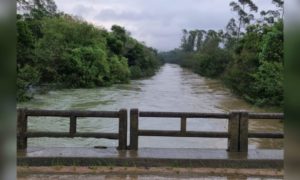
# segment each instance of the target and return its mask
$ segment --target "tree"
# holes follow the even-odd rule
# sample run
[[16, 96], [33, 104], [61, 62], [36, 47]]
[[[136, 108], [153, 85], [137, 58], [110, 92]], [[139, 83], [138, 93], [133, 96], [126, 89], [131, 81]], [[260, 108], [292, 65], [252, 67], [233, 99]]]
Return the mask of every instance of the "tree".
[[187, 51], [189, 52], [193, 52], [195, 49], [195, 45], [197, 33], [197, 31], [192, 30], [190, 31], [189, 32], [189, 33], [187, 45]]
[[182, 30], [183, 35], [181, 41], [181, 47], [183, 50], [184, 51], [188, 51], [188, 31], [185, 29]]
[[26, 100], [30, 97], [28, 94], [32, 87], [44, 84], [51, 84], [66, 88], [80, 88], [100, 86], [105, 86], [114, 83], [123, 83], [128, 82], [130, 78], [138, 78], [153, 75], [160, 65], [160, 60], [158, 56], [157, 50], [147, 47], [145, 43], [139, 42], [130, 36], [126, 29], [117, 25], [113, 25], [110, 32], [104, 29], [88, 23], [81, 18], [76, 17], [63, 13], [58, 13], [54, 0], [17, 0], [17, 6], [20, 11], [17, 17], [17, 85], [18, 100]]
[[110, 77], [112, 82], [115, 83], [125, 83], [129, 81], [130, 77], [130, 71], [127, 63], [127, 59], [124, 57], [119, 57], [115, 55], [111, 57], [109, 61], [110, 63], [110, 72], [111, 76]]
[[206, 36], [206, 31], [204, 30], [196, 30], [197, 35], [196, 40], [197, 38], [196, 43], [196, 48], [198, 52], [202, 47], [203, 45], [203, 41], [205, 34]]
[[252, 1], [253, 0], [238, 0], [238, 2], [234, 2], [234, 1], [230, 3], [230, 7], [231, 6], [233, 11], [237, 12], [237, 13], [239, 17], [238, 22], [239, 22], [238, 26], [237, 37], [239, 40], [240, 36], [242, 27], [244, 27], [248, 24], [254, 19], [254, 15], [252, 14], [247, 13], [246, 9], [246, 5], [247, 7], [248, 5], [250, 13], [252, 11], [253, 11], [257, 12], [258, 8]]
[[111, 28], [112, 32], [109, 36], [108, 41], [108, 45], [114, 53], [120, 55], [124, 55], [125, 53], [125, 46], [127, 42], [128, 36], [126, 30], [122, 27], [117, 25], [113, 25]]
[[271, 24], [275, 23], [275, 22], [283, 19], [284, 11], [284, 7], [283, 9], [284, 2], [281, 0], [272, 0], [273, 4], [275, 4], [278, 9], [273, 10], [261, 11], [260, 13], [263, 18], [263, 21], [267, 23], [267, 24]]
[[35, 13], [39, 13], [40, 16], [41, 14], [48, 15], [55, 15], [57, 12], [57, 6], [54, 0], [17, 0], [17, 9], [21, 10], [25, 10], [31, 12], [29, 13], [35, 14], [35, 17], [37, 17], [37, 14]]
[[181, 47], [184, 52], [190, 52], [199, 51], [203, 45], [203, 40], [206, 34], [206, 31], [204, 30], [197, 30], [199, 29], [187, 31], [185, 28], [183, 31], [183, 35], [181, 41]]
[[220, 36], [218, 35], [221, 35], [217, 32], [213, 30], [208, 30], [206, 34], [205, 41], [204, 39], [203, 45], [201, 50], [207, 52], [211, 52], [218, 48], [219, 44], [221, 40]]
[[226, 31], [224, 35], [223, 36], [224, 45], [227, 50], [232, 50], [234, 46], [236, 43], [238, 32], [238, 25], [237, 27], [236, 22], [234, 18], [231, 18], [226, 26]]

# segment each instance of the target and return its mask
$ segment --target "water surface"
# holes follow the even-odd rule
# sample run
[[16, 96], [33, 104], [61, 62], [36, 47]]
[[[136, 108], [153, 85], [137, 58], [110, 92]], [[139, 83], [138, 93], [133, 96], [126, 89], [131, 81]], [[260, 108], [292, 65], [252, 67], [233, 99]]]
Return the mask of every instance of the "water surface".
[[[69, 110], [118, 110], [122, 108], [138, 108], [144, 111], [171, 111], [194, 112], [227, 112], [231, 110], [241, 109], [248, 110], [252, 112], [274, 112], [279, 110], [274, 109], [258, 108], [233, 95], [219, 80], [215, 80], [202, 77], [192, 72], [177, 65], [169, 64], [165, 64], [156, 75], [150, 78], [141, 80], [135, 80], [128, 84], [122, 84], [99, 88], [89, 89], [70, 89], [50, 91], [46, 94], [41, 94], [37, 95], [29, 102], [19, 104], [19, 107], [42, 109]], [[139, 147], [188, 148], [219, 148], [223, 149], [227, 148], [227, 139], [203, 138], [186, 138], [164, 137], [140, 137], [139, 142]], [[113, 140], [86, 138], [76, 138], [72, 139], [64, 138], [31, 138], [29, 142], [28, 146], [37, 146], [74, 147], [78, 146], [82, 147], [89, 146], [117, 146], [117, 141]], [[97, 118], [79, 118], [77, 125], [78, 128], [77, 132], [117, 132], [118, 128], [118, 121], [113, 119]], [[29, 117], [29, 131], [68, 131], [69, 127], [69, 118], [39, 117]], [[187, 130], [220, 131], [227, 131], [227, 120], [213, 119], [187, 119]], [[139, 128], [144, 129], [167, 130], [180, 130], [180, 119], [165, 119], [141, 118]], [[283, 127], [282, 122], [274, 122], [257, 120], [250, 122], [250, 131], [262, 131], [275, 132], [282, 131]], [[283, 140], [258, 139], [250, 139], [249, 144], [249, 148], [283, 148]]]

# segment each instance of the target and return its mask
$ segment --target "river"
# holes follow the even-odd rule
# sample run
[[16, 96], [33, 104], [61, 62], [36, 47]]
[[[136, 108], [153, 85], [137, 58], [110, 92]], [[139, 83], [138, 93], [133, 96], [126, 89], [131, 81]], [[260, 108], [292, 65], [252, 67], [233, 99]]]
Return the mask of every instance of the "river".
[[[84, 110], [118, 110], [121, 108], [138, 108], [144, 111], [172, 111], [195, 112], [227, 112], [231, 110], [242, 109], [254, 112], [274, 112], [278, 111], [277, 109], [263, 108], [256, 107], [247, 103], [233, 94], [218, 80], [210, 79], [202, 77], [192, 72], [177, 65], [171, 64], [164, 64], [154, 77], [140, 80], [134, 80], [129, 84], [120, 84], [109, 87], [105, 87], [89, 89], [68, 89], [51, 91], [45, 94], [37, 94], [31, 101], [18, 104], [18, 107], [22, 107], [44, 109], [67, 110], [71, 109]], [[227, 148], [227, 140], [215, 138], [192, 138], [158, 137], [139, 137], [139, 147], [186, 148], [218, 148], [223, 149]], [[86, 138], [73, 138], [75, 139], [61, 138], [57, 139], [51, 138], [30, 138], [28, 141], [28, 147], [37, 146], [71, 147], [117, 146], [117, 141], [113, 140]], [[29, 131], [49, 131], [68, 132], [69, 126], [69, 118], [41, 117], [29, 117]], [[77, 132], [117, 132], [118, 128], [118, 120], [99, 118], [79, 118], [77, 125]], [[187, 119], [187, 130], [220, 131], [227, 131], [227, 120], [203, 119]], [[179, 130], [180, 126], [180, 119], [159, 119], [143, 118], [140, 123], [139, 128], [144, 129], [169, 130]], [[284, 130], [282, 122], [259, 121], [261, 120], [251, 121], [249, 126], [251, 131], [258, 131], [275, 132]], [[283, 148], [283, 141], [271, 139], [249, 139], [249, 148]]]

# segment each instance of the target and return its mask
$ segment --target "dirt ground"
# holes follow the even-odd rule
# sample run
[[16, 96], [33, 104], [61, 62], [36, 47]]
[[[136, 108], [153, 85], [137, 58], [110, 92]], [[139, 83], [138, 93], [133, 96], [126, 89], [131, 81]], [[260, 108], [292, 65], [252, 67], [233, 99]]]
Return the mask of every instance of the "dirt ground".
[[282, 169], [275, 170], [273, 169], [252, 169], [208, 168], [188, 168], [166, 167], [103, 167], [99, 166], [83, 167], [73, 166], [69, 167], [55, 166], [53, 167], [18, 167], [17, 170], [18, 175], [18, 179], [23, 180], [38, 180], [42, 179], [49, 180], [67, 180], [71, 179], [74, 180], [78, 179], [91, 180], [97, 180], [101, 179], [110, 180], [132, 179], [136, 180], [159, 179], [165, 180], [163, 179], [283, 179], [283, 175], [284, 173]]

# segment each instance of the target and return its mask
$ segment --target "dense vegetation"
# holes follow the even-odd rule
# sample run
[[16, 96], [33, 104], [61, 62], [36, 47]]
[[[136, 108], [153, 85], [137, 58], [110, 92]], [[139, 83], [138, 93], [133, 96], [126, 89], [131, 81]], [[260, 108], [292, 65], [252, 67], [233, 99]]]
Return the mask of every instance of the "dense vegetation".
[[112, 26], [111, 31], [106, 30], [88, 23], [81, 19], [64, 13], [58, 12], [54, 0], [34, 0], [28, 1], [22, 0], [18, 0], [17, 5], [19, 12], [23, 12], [17, 15], [17, 97], [18, 101], [28, 100], [30, 97], [29, 92], [31, 88], [44, 84], [54, 84], [61, 87], [68, 88], [82, 88], [89, 87], [104, 86], [116, 83], [125, 83], [132, 79], [153, 75], [161, 63], [156, 50], [148, 47], [131, 37], [129, 33], [122, 27], [116, 25]]
[[237, 13], [238, 19], [231, 18], [225, 29], [216, 31], [214, 30], [183, 30], [182, 44], [180, 48], [167, 52], [161, 54], [166, 62], [177, 63], [185, 67], [189, 68], [203, 76], [219, 78], [236, 93], [248, 101], [257, 105], [279, 106], [283, 107], [283, 21], [282, 17], [283, 11], [283, 1], [277, 0], [272, 1], [276, 8], [275, 10], [261, 11], [260, 17], [256, 19], [252, 12], [258, 12], [258, 7], [250, 0], [239, 0], [235, 2], [229, 4], [233, 11]]

